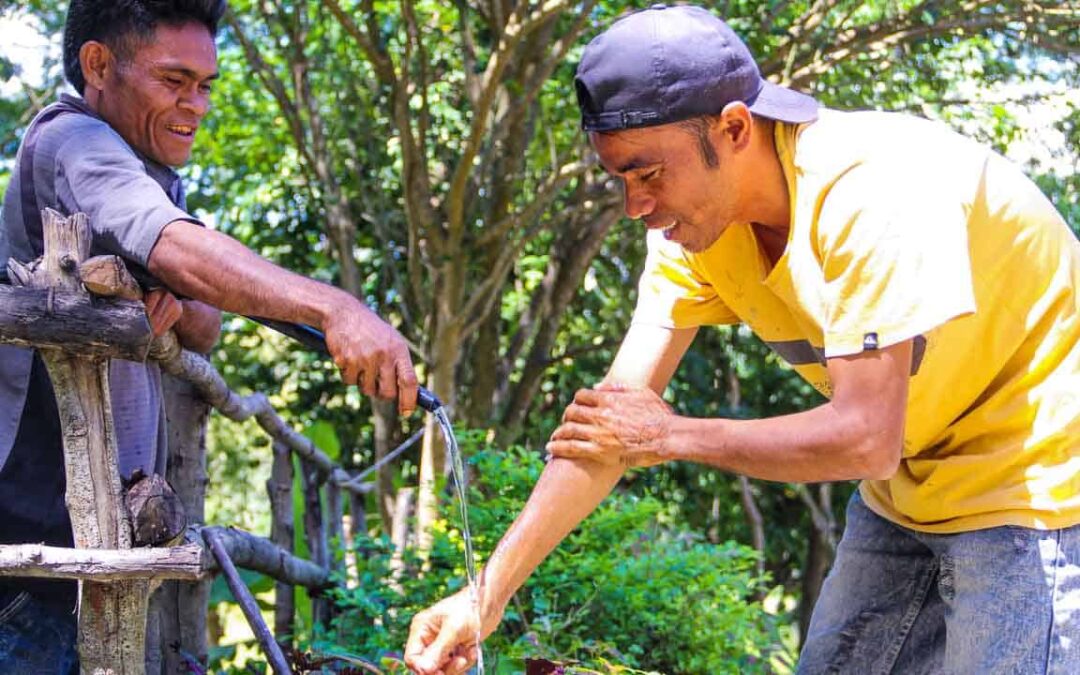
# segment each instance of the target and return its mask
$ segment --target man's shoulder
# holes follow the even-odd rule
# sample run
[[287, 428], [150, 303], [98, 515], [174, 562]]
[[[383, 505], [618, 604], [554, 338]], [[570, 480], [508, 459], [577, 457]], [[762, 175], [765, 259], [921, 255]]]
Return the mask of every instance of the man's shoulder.
[[42, 111], [37, 118], [43, 121], [37, 123], [36, 142], [40, 150], [57, 154], [62, 152], [119, 154], [137, 157], [133, 150], [109, 124], [100, 118], [75, 110], [59, 108], [62, 104], [53, 104]]
[[947, 129], [947, 127], [939, 122], [907, 113], [873, 110], [844, 110], [828, 108], [822, 108], [816, 121], [807, 125], [807, 129], [823, 135], [840, 135], [848, 133], [892, 135], [898, 133], [906, 133], [913, 130], [924, 131], [929, 128]]
[[877, 161], [894, 163], [898, 160], [926, 160], [939, 156], [946, 150], [973, 150], [979, 146], [942, 122], [904, 113], [877, 111], [849, 111], [822, 109], [817, 120], [800, 130], [797, 145], [797, 159], [809, 169], [825, 166], [832, 168], [839, 162], [847, 162], [851, 165]]

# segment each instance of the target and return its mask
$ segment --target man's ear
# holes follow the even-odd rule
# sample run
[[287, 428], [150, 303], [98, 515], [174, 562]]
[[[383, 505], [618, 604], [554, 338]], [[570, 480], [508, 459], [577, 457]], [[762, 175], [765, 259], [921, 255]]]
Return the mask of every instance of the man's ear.
[[116, 61], [110, 48], [101, 42], [90, 40], [82, 45], [79, 52], [79, 57], [82, 73], [87, 86], [95, 89], [102, 90], [109, 74], [111, 69], [115, 67]]
[[740, 101], [735, 101], [726, 105], [721, 112], [719, 122], [720, 132], [730, 143], [734, 149], [739, 150], [749, 146], [753, 124], [752, 115], [744, 102]]

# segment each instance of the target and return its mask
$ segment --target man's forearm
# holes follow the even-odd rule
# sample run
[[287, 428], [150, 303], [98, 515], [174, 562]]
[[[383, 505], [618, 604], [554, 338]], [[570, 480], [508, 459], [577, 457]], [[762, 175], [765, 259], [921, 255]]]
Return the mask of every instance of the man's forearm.
[[623, 469], [593, 462], [553, 458], [544, 470], [525, 507], [503, 537], [485, 567], [482, 577], [482, 608], [485, 616], [500, 615], [512, 596], [537, 566], [574, 528], [578, 526], [614, 488], [622, 474]]
[[862, 424], [858, 414], [847, 414], [829, 403], [808, 411], [779, 417], [752, 420], [706, 419], [675, 417], [663, 459], [690, 461], [707, 464], [729, 471], [760, 479], [787, 482], [814, 482], [871, 478], [882, 479], [892, 476], [901, 453], [902, 437], [885, 438], [873, 427]]
[[343, 305], [360, 305], [359, 301], [343, 291], [282, 269], [259, 256], [228, 236], [185, 221], [175, 221], [165, 228], [150, 257], [149, 271], [176, 293], [190, 297], [226, 311], [306, 324], [321, 328], [325, 316]]

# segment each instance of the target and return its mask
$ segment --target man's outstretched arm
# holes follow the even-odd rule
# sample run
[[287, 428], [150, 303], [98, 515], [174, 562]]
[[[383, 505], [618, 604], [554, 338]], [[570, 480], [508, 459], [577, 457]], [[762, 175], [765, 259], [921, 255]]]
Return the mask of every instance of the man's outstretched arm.
[[834, 391], [831, 401], [810, 410], [790, 415], [754, 420], [688, 418], [676, 415], [649, 389], [604, 388], [579, 391], [547, 448], [553, 455], [590, 459], [619, 466], [650, 465], [673, 460], [694, 461], [760, 479], [789, 482], [804, 482], [888, 478], [895, 472], [901, 458], [912, 347], [910, 340], [892, 346], [828, 360], [828, 372]]
[[324, 331], [328, 348], [346, 383], [359, 385], [366, 395], [398, 400], [401, 413], [411, 412], [416, 406], [417, 380], [406, 343], [399, 333], [356, 298], [342, 290], [293, 273], [265, 260], [229, 236], [183, 220], [176, 220], [165, 227], [149, 258], [149, 271], [175, 292], [229, 312], [311, 325]]
[[[525, 507], [503, 537], [482, 572], [480, 585], [481, 635], [486, 636], [496, 628], [510, 599], [527, 578], [565, 536], [587, 517], [612, 490], [625, 468], [592, 461], [553, 458], [544, 470]], [[417, 614], [413, 620], [405, 655], [407, 664], [416, 672], [426, 674], [464, 672], [475, 659], [476, 626], [474, 609], [466, 589]], [[632, 387], [647, 387], [656, 392], [662, 392], [694, 336], [696, 329], [674, 330], [637, 325], [631, 327], [605, 380]]]

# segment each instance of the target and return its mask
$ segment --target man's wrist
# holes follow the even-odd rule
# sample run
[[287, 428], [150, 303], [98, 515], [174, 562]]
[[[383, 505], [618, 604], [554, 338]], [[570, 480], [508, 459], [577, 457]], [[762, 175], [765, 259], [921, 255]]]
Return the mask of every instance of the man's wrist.
[[659, 452], [659, 458], [664, 462], [677, 461], [684, 458], [684, 447], [686, 442], [687, 436], [685, 432], [685, 425], [688, 418], [678, 415], [673, 414], [670, 419], [666, 433], [660, 445]]
[[510, 586], [497, 578], [497, 572], [489, 573], [489, 569], [485, 566], [478, 576], [478, 596], [480, 617], [482, 625], [494, 627], [500, 622], [511, 599], [515, 590]]
[[335, 316], [340, 316], [343, 312], [362, 311], [368, 309], [365, 305], [345, 290], [319, 282], [314, 282], [321, 287], [315, 295], [316, 300], [311, 308], [311, 317], [302, 321], [325, 332], [327, 326]]
[[704, 445], [714, 449], [725, 432], [724, 419], [699, 418], [674, 415], [671, 421], [666, 439], [662, 447], [662, 461], [703, 461]]

